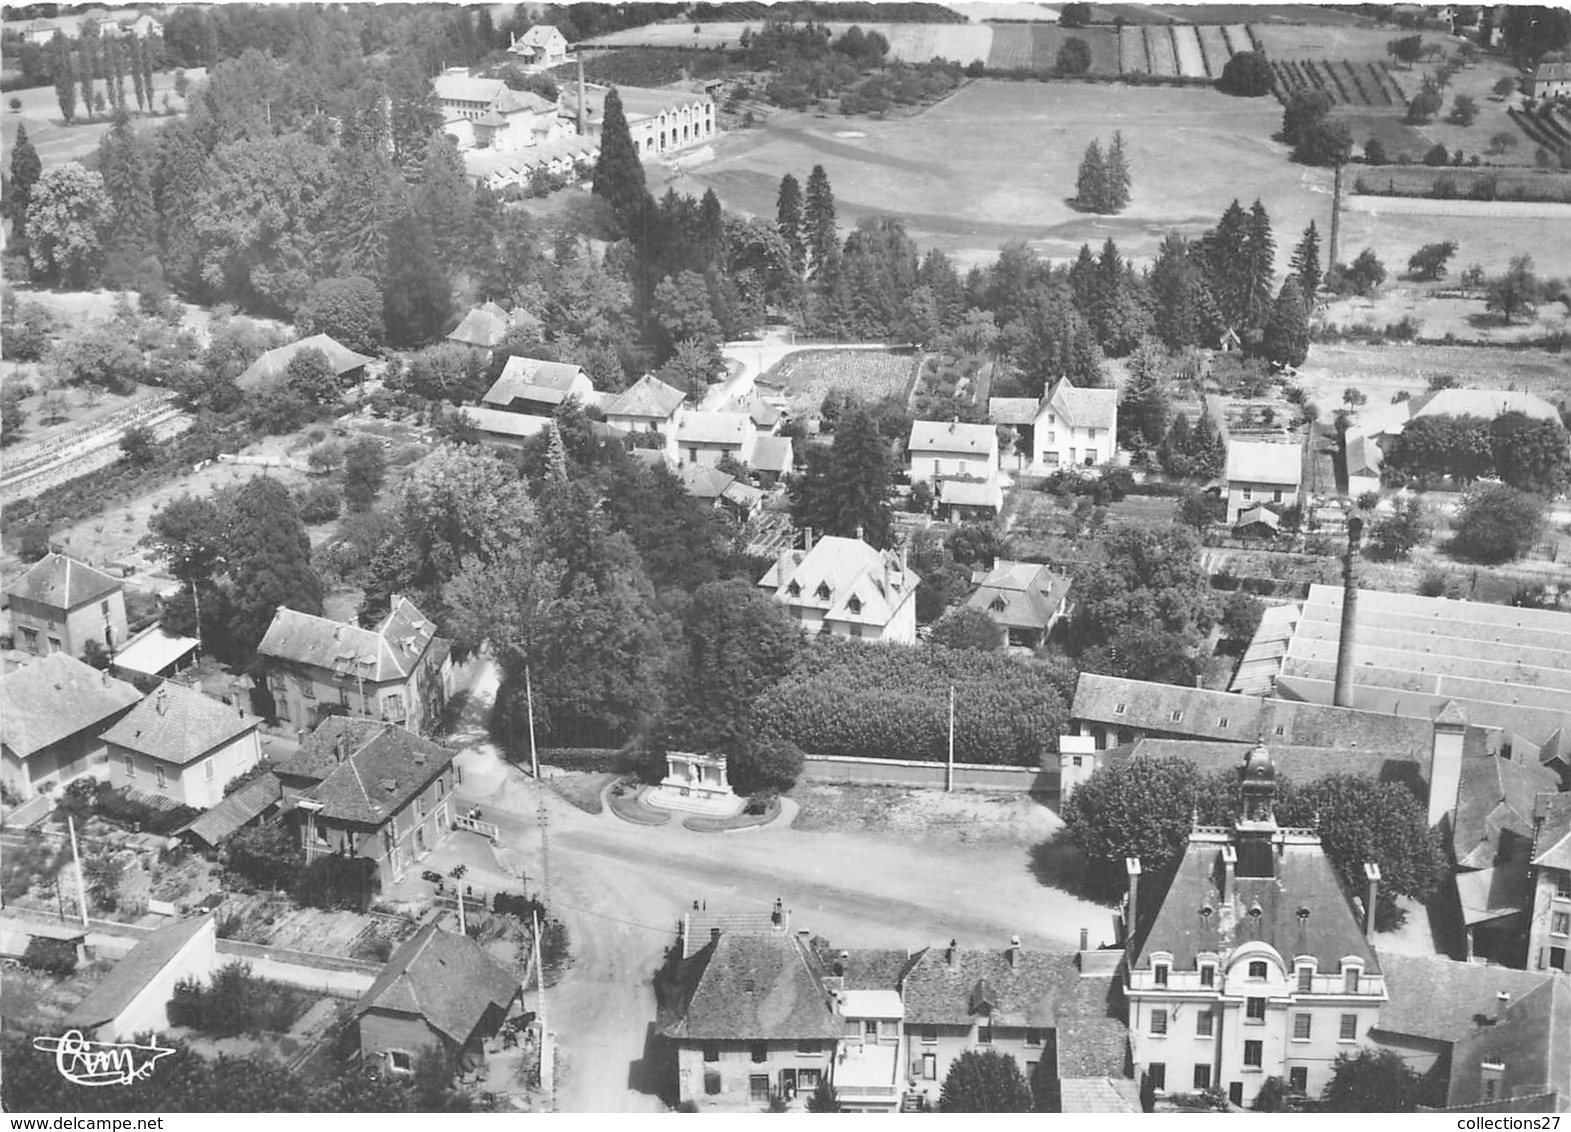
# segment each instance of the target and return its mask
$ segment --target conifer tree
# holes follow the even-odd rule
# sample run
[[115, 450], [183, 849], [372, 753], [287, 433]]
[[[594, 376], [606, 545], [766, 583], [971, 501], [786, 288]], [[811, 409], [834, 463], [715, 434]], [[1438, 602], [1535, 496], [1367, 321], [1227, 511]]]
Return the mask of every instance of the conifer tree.
[[111, 226], [106, 236], [106, 246], [124, 253], [146, 254], [150, 251], [157, 220], [152, 189], [152, 171], [145, 143], [136, 134], [131, 125], [129, 111], [122, 105], [116, 112], [113, 126], [100, 142], [99, 163], [105, 189], [112, 206]]
[[1245, 325], [1253, 330], [1263, 326], [1270, 312], [1275, 256], [1275, 244], [1269, 217], [1262, 203], [1257, 198], [1251, 209], [1244, 246], [1247, 268], [1247, 293]]
[[1306, 304], [1312, 304], [1320, 286], [1323, 276], [1320, 258], [1320, 238], [1314, 221], [1311, 220], [1294, 252], [1291, 261], [1291, 271], [1298, 280], [1301, 294]]
[[1170, 233], [1163, 241], [1149, 277], [1150, 286], [1155, 302], [1154, 314], [1157, 334], [1170, 349], [1179, 349], [1198, 344], [1200, 333], [1200, 274], [1188, 243], [1176, 233]]
[[834, 445], [809, 447], [806, 472], [790, 490], [792, 516], [799, 527], [810, 527], [829, 535], [855, 538], [859, 531], [866, 542], [880, 549], [888, 544], [892, 515], [890, 500], [892, 492], [889, 446], [871, 413], [859, 403], [848, 410], [837, 423]]
[[1296, 276], [1290, 276], [1281, 289], [1265, 327], [1262, 348], [1263, 354], [1272, 365], [1277, 367], [1302, 365], [1307, 356], [1309, 348], [1309, 331], [1306, 304]]
[[727, 258], [727, 245], [724, 210], [713, 188], [708, 188], [700, 202], [698, 216], [699, 243], [706, 270], [723, 269]]
[[1081, 209], [1100, 213], [1106, 211], [1104, 205], [1107, 198], [1107, 171], [1099, 141], [1094, 140], [1088, 147], [1079, 168], [1077, 179], [1076, 203]]
[[105, 41], [106, 63], [106, 84], [112, 109], [118, 113], [125, 105], [125, 50], [118, 38], [112, 38]]
[[804, 236], [812, 270], [823, 275], [826, 266], [831, 268], [840, 255], [837, 231], [835, 198], [826, 172], [821, 164], [814, 166], [807, 183], [803, 212]]
[[1247, 253], [1250, 219], [1236, 198], [1225, 211], [1218, 224], [1203, 237], [1204, 280], [1216, 323], [1213, 329], [1218, 332], [1233, 329], [1242, 335], [1248, 325], [1250, 273]]
[[342, 151], [337, 182], [329, 205], [328, 252], [337, 276], [363, 276], [380, 284], [387, 270], [387, 229], [392, 211], [394, 174], [383, 156], [372, 148], [354, 147]]
[[53, 63], [54, 83], [57, 99], [64, 121], [68, 124], [74, 123], [76, 114], [77, 92], [72, 52], [62, 32], [56, 31], [51, 44]]
[[806, 261], [806, 247], [803, 235], [803, 203], [801, 190], [798, 180], [788, 172], [782, 177], [777, 198], [777, 228], [790, 246], [793, 260], [798, 271], [804, 270]]
[[595, 166], [592, 192], [608, 203], [624, 231], [638, 243], [643, 239], [643, 221], [653, 204], [647, 189], [643, 166], [630, 133], [620, 95], [614, 87], [607, 92], [604, 107], [599, 156]]
[[134, 97], [139, 111], [151, 110], [151, 97], [145, 81], [143, 55], [146, 49], [142, 39], [132, 36], [127, 41], [129, 71], [132, 80]]
[[224, 553], [233, 585], [233, 638], [242, 650], [250, 651], [259, 643], [280, 604], [314, 616], [322, 614], [322, 581], [312, 566], [310, 541], [291, 493], [276, 479], [256, 476], [235, 491]]
[[428, 143], [420, 168], [417, 195], [417, 211], [430, 232], [437, 253], [450, 272], [462, 265], [469, 234], [470, 214], [473, 204], [462, 159], [454, 141], [445, 134], [439, 134]]
[[1106, 158], [1105, 179], [1106, 183], [1104, 207], [1101, 211], [1117, 213], [1126, 208], [1129, 202], [1131, 181], [1121, 131], [1116, 131]]
[[33, 188], [41, 174], [41, 160], [27, 136], [25, 126], [19, 125], [16, 140], [12, 150], [7, 187], [9, 195], [6, 204], [6, 216], [12, 220], [14, 233], [21, 233], [25, 226], [26, 216]]
[[77, 74], [80, 85], [84, 112], [90, 121], [95, 101], [94, 75], [97, 65], [96, 41], [91, 37], [84, 37], [79, 44]]
[[153, 72], [154, 52], [150, 44], [142, 42], [139, 49], [140, 53], [140, 64], [142, 72], [148, 112], [152, 112], [154, 108], [154, 91]]

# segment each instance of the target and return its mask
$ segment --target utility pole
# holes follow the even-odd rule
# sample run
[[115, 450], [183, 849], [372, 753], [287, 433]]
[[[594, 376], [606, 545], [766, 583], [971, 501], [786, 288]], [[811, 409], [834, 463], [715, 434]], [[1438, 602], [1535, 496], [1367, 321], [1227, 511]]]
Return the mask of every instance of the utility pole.
[[1328, 250], [1327, 271], [1335, 267], [1338, 262], [1339, 236], [1343, 177], [1343, 161], [1339, 159], [1335, 162], [1332, 210]]
[[549, 851], [548, 814], [543, 784], [540, 778], [538, 762], [532, 700], [532, 687], [529, 668], [526, 664], [526, 703], [528, 715], [531, 760], [537, 794], [537, 820], [541, 836], [541, 902], [549, 908]]
[[78, 901], [81, 921], [84, 928], [88, 926], [88, 913], [84, 879], [74, 822], [74, 818], [68, 814], [68, 824], [76, 876]]
[[529, 720], [529, 733], [531, 760], [531, 771], [534, 778], [538, 781], [539, 777], [539, 769], [533, 720], [532, 687], [529, 667], [526, 663], [526, 702]]
[[948, 755], [946, 768], [945, 791], [952, 793], [954, 786], [954, 686], [951, 684], [949, 691]]
[[547, 1096], [547, 1111], [554, 1111], [554, 1051], [548, 1028], [541, 939], [542, 927], [538, 910], [532, 913], [534, 932], [534, 961], [537, 983], [537, 1014], [541, 1032], [540, 1055], [540, 1082]]

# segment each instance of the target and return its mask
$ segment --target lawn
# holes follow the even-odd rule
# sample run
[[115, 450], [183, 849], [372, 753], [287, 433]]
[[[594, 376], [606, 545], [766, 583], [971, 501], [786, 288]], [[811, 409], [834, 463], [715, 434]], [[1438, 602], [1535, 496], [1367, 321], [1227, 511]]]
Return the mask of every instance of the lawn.
[[[716, 143], [714, 159], [685, 171], [647, 169], [657, 196], [668, 187], [697, 195], [712, 187], [730, 210], [773, 219], [780, 176], [789, 171], [801, 178], [821, 163], [834, 189], [840, 221], [847, 228], [868, 215], [892, 215], [902, 220], [919, 247], [939, 247], [965, 266], [992, 260], [1003, 242], [1023, 239], [1048, 258], [1070, 259], [1084, 242], [1095, 246], [1112, 236], [1124, 254], [1146, 262], [1170, 230], [1194, 238], [1210, 228], [1233, 199], [1262, 199], [1276, 231], [1278, 271], [1285, 271], [1299, 233], [1314, 219], [1323, 232], [1329, 227], [1330, 170], [1294, 165], [1272, 135], [1281, 128], [1281, 105], [1271, 98], [1235, 99], [1209, 89], [982, 80], [912, 118], [856, 120], [858, 137], [837, 136], [844, 118], [780, 112], [759, 128], [727, 134]], [[1571, 224], [1547, 225], [1539, 218], [1472, 219], [1457, 238], [1477, 247], [1474, 257], [1489, 271], [1503, 270], [1512, 255], [1531, 250], [1542, 264], [1571, 262]], [[1130, 208], [1117, 217], [1089, 216], [1070, 208], [1080, 156], [1092, 140], [1109, 141], [1114, 130], [1123, 131], [1133, 179]], [[1400, 262], [1435, 236], [1433, 217], [1348, 210], [1343, 217], [1343, 246], [1350, 254], [1371, 245], [1387, 263]]]
[[910, 354], [883, 353], [875, 351], [824, 351], [801, 351], [787, 356], [759, 378], [763, 383], [784, 387], [792, 417], [805, 418], [817, 413], [827, 393], [833, 388], [852, 393], [865, 402], [873, 403], [892, 398], [905, 399], [909, 394], [920, 360]]
[[[83, 158], [96, 150], [100, 137], [110, 129], [111, 120], [105, 115], [92, 122], [82, 122], [79, 102], [78, 122], [70, 127], [63, 123], [53, 85], [7, 92], [3, 98], [5, 109], [0, 118], [0, 137], [8, 153], [14, 143], [18, 126], [24, 126], [45, 168]], [[162, 111], [164, 95], [168, 95], [171, 109], [177, 113], [185, 111], [184, 101], [173, 91], [177, 71], [154, 74], [154, 94], [156, 106]], [[161, 114], [149, 117], [133, 114], [133, 123], [140, 132], [151, 129], [166, 118]], [[186, 71], [193, 85], [205, 77], [205, 68]], [[21, 99], [21, 111], [10, 110], [12, 98]]]
[[1571, 370], [1563, 356], [1539, 350], [1508, 350], [1468, 346], [1370, 346], [1357, 343], [1317, 343], [1312, 349], [1307, 364], [1300, 368], [1297, 383], [1305, 388], [1308, 398], [1321, 406], [1324, 415], [1342, 404], [1343, 390], [1356, 385], [1373, 405], [1386, 404], [1401, 390], [1415, 395], [1426, 389], [1431, 378], [1448, 373], [1469, 386], [1530, 391], [1552, 402], [1571, 399]]
[[620, 775], [609, 773], [590, 773], [565, 771], [550, 774], [548, 781], [552, 789], [571, 805], [587, 813], [598, 814], [604, 810], [602, 795], [607, 786], [618, 779]]
[[[1520, 318], [1508, 326], [1485, 310], [1484, 298], [1439, 297], [1418, 286], [1397, 286], [1369, 298], [1349, 297], [1328, 303], [1323, 317], [1327, 325], [1345, 328], [1364, 323], [1380, 328], [1408, 317], [1418, 324], [1418, 337], [1437, 340], [1449, 334], [1459, 341], [1495, 343], [1517, 343], [1542, 339], [1571, 329], [1571, 317], [1563, 303], [1543, 303], [1533, 318]], [[1452, 280], [1469, 260], [1459, 259], [1451, 272]], [[1316, 345], [1310, 353], [1312, 363], [1321, 347]]]

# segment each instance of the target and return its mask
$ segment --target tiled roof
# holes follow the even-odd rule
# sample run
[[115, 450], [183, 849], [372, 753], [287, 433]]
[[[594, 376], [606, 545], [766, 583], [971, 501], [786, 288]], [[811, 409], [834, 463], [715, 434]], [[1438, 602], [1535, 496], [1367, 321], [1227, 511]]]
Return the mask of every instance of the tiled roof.
[[1280, 524], [1280, 519], [1278, 515], [1263, 505], [1257, 505], [1240, 512], [1234, 524], [1235, 529], [1260, 524], [1264, 525], [1274, 531], [1278, 529]]
[[988, 507], [998, 510], [1002, 509], [1003, 499], [1002, 487], [997, 480], [980, 481], [946, 478], [940, 483], [939, 502], [944, 505], [955, 506]]
[[[1356, 775], [1406, 786], [1420, 799], [1426, 797], [1427, 763], [1403, 752], [1327, 747], [1271, 746], [1270, 751], [1278, 773], [1298, 786], [1327, 775]], [[1184, 759], [1192, 763], [1204, 774], [1239, 770], [1250, 748], [1248, 744], [1195, 740], [1142, 739], [1129, 746], [1110, 751], [1104, 760], [1110, 765], [1119, 765], [1140, 757]]]
[[678, 443], [682, 445], [695, 444], [730, 445], [740, 447], [754, 430], [753, 422], [747, 414], [734, 412], [695, 411], [684, 413], [678, 421], [677, 430]]
[[1115, 425], [1118, 393], [1115, 389], [1085, 389], [1076, 387], [1068, 378], [1059, 381], [1047, 398], [1048, 405], [1072, 427], [1113, 429]]
[[1571, 980], [1562, 975], [1549, 978], [1514, 1001], [1498, 1025], [1482, 1028], [1457, 1043], [1453, 1048], [1447, 1104], [1455, 1106], [1481, 1101], [1482, 1064], [1487, 1060], [1503, 1065], [1499, 1097], [1506, 1099], [1532, 1097], [1556, 1092], [1561, 1110], [1571, 1098]]
[[508, 359], [501, 373], [482, 399], [483, 405], [504, 408], [518, 400], [532, 401], [556, 404], [566, 400], [572, 394], [574, 385], [589, 380], [580, 366], [514, 356]]
[[210, 698], [199, 691], [174, 681], [166, 681], [102, 736], [110, 744], [180, 766], [187, 765], [258, 727], [261, 722], [259, 718]]
[[1059, 1111], [1065, 1113], [1092, 1114], [1119, 1114], [1143, 1112], [1138, 1085], [1132, 1080], [1125, 1078], [1100, 1077], [1096, 1078], [1062, 1078], [1059, 1083], [1060, 1099]]
[[110, 972], [64, 1019], [65, 1025], [87, 1030], [113, 1020], [132, 1003], [198, 933], [212, 922], [212, 912], [166, 925], [139, 941]]
[[6, 595], [23, 598], [64, 610], [71, 610], [95, 600], [99, 600], [121, 590], [121, 583], [108, 575], [62, 554], [50, 552], [19, 578], [6, 587]]
[[826, 991], [810, 964], [804, 943], [783, 931], [726, 931], [687, 961], [682, 980], [685, 1007], [662, 1029], [666, 1036], [679, 1040], [832, 1040], [841, 1036], [841, 1024], [832, 1013]]
[[531, 27], [518, 39], [518, 43], [533, 47], [544, 47], [549, 45], [554, 39], [561, 38], [561, 34], [554, 25], [538, 24]]
[[396, 950], [379, 976], [353, 1009], [357, 1018], [373, 1010], [420, 1016], [432, 1027], [456, 1045], [464, 1046], [493, 1007], [503, 1013], [520, 991], [520, 984], [513, 974], [491, 958], [481, 946], [465, 936], [440, 930], [432, 921]]
[[916, 955], [902, 986], [907, 1024], [968, 1025], [989, 1018], [994, 1026], [1045, 1028], [1056, 1027], [1060, 1005], [1075, 1000], [1081, 978], [1075, 954], [1047, 953], [1018, 949], [1012, 965], [1004, 948], [964, 948], [933, 945]]
[[1550, 973], [1525, 971], [1494, 965], [1459, 962], [1446, 958], [1381, 952], [1380, 959], [1390, 999], [1381, 1009], [1377, 1030], [1394, 1035], [1409, 1035], [1435, 1041], [1455, 1042], [1471, 1034], [1482, 1025], [1491, 1024], [1496, 1015], [1498, 993], [1505, 992], [1515, 1001], [1550, 977]]
[[388, 616], [375, 631], [350, 623], [342, 623], [280, 607], [257, 650], [260, 656], [302, 664], [378, 683], [406, 678], [437, 639], [434, 626], [406, 597], [395, 596]]
[[993, 425], [919, 420], [912, 423], [908, 449], [913, 454], [933, 454], [997, 455], [997, 433]]
[[1571, 81], [1571, 63], [1541, 63], [1535, 74], [1535, 81], [1541, 82], [1546, 81]]
[[510, 328], [510, 320], [508, 314], [495, 304], [488, 302], [468, 311], [461, 322], [447, 337], [448, 341], [484, 348], [494, 348], [504, 341]]
[[216, 847], [282, 800], [282, 785], [274, 774], [267, 772], [236, 790], [176, 833], [190, 833], [209, 847]]
[[264, 352], [237, 380], [237, 384], [248, 389], [282, 378], [296, 354], [307, 349], [314, 349], [322, 352], [333, 369], [340, 376], [364, 366], [374, 359], [350, 350], [326, 334], [317, 334], [287, 345]]
[[1521, 914], [1531, 901], [1527, 869], [1521, 861], [1455, 873], [1453, 879], [1463, 923], [1469, 927], [1481, 923]]
[[1536, 819], [1540, 821], [1534, 845], [1532, 862], [1535, 866], [1571, 870], [1571, 793], [1538, 794], [1534, 812]]
[[1511, 861], [1524, 862], [1531, 851], [1536, 796], [1541, 792], [1554, 792], [1558, 787], [1558, 777], [1549, 769], [1535, 764], [1519, 763], [1497, 756], [1463, 759], [1453, 826], [1453, 855], [1459, 867], [1479, 869]]
[[[1149, 969], [1153, 951], [1171, 951], [1176, 968], [1192, 969], [1200, 952], [1226, 953], [1247, 942], [1261, 939], [1285, 956], [1313, 955], [1321, 970], [1336, 971], [1343, 957], [1362, 957], [1370, 974], [1379, 972], [1378, 962], [1327, 855], [1317, 841], [1305, 844], [1291, 838], [1272, 855], [1274, 876], [1235, 876], [1232, 904], [1223, 899], [1220, 842], [1192, 838], [1179, 858], [1166, 891], [1150, 916], [1140, 912], [1130, 966]], [[1215, 912], [1203, 917], [1198, 910], [1210, 906]], [[1251, 914], [1255, 905], [1261, 910], [1258, 916]]]
[[1451, 388], [1425, 394], [1410, 401], [1412, 417], [1443, 415], [1450, 416], [1470, 416], [1490, 420], [1508, 413], [1520, 413], [1534, 419], [1559, 421], [1559, 413], [1553, 405], [1534, 394], [1518, 391]]
[[736, 395], [719, 407], [721, 411], [741, 413], [747, 415], [757, 429], [768, 431], [778, 425], [784, 415], [781, 409], [765, 400], [755, 389], [747, 393]]
[[1299, 445], [1262, 442], [1235, 441], [1228, 446], [1225, 478], [1231, 482], [1277, 484], [1299, 486], [1302, 476], [1302, 451]]
[[995, 621], [1006, 627], [1042, 630], [1046, 629], [1070, 590], [1071, 580], [1058, 574], [1041, 564], [998, 560], [967, 601], [967, 606], [984, 612]]
[[509, 89], [503, 80], [479, 78], [464, 74], [441, 74], [432, 79], [435, 96], [441, 101], [454, 101], [494, 103]]
[[756, 442], [751, 465], [755, 469], [783, 474], [791, 471], [794, 463], [794, 445], [791, 436], [759, 436]]
[[911, 599], [920, 580], [915, 573], [901, 568], [900, 559], [891, 552], [879, 552], [861, 540], [828, 535], [815, 543], [811, 551], [784, 551], [757, 584], [774, 592], [777, 600], [795, 606], [804, 606], [822, 610], [827, 618], [885, 626], [906, 601]]
[[[1499, 747], [1504, 737], [1514, 731], [1532, 741], [1560, 723], [1565, 714], [1551, 708], [1511, 707], [1507, 705], [1470, 701], [1466, 704], [1470, 753], [1486, 753]], [[1361, 679], [1368, 670], [1355, 670], [1354, 705], [1351, 709], [1365, 716], [1403, 717], [1421, 719], [1426, 715], [1438, 715], [1453, 698], [1448, 695], [1387, 688], [1365, 683]], [[1283, 673], [1276, 679], [1276, 693], [1284, 700], [1323, 708], [1331, 706], [1334, 696], [1334, 680], [1302, 677]]]
[[1040, 402], [1034, 398], [1010, 398], [994, 397], [989, 399], [989, 420], [996, 425], [1033, 425], [1040, 407]]
[[65, 653], [59, 651], [0, 677], [0, 742], [17, 757], [23, 759], [81, 731], [99, 727], [142, 699], [138, 689], [95, 669]]
[[502, 436], [532, 436], [545, 430], [551, 423], [551, 418], [524, 413], [473, 406], [464, 406], [459, 409], [460, 415], [480, 433]]
[[736, 481], [736, 477], [713, 466], [697, 464], [683, 464], [677, 471], [677, 477], [682, 483], [685, 490], [696, 498], [708, 500], [716, 500]]
[[315, 780], [307, 795], [322, 805], [322, 817], [377, 827], [402, 810], [451, 764], [456, 753], [397, 724], [346, 716], [333, 716], [324, 720], [304, 741], [295, 755], [273, 768], [279, 777]]
[[839, 970], [845, 991], [897, 989], [915, 957], [903, 949], [837, 949], [819, 940], [815, 954], [822, 969], [831, 974]]
[[684, 393], [653, 376], [646, 374], [626, 390], [614, 396], [603, 405], [603, 411], [607, 417], [619, 416], [666, 420], [682, 405], [685, 399]]

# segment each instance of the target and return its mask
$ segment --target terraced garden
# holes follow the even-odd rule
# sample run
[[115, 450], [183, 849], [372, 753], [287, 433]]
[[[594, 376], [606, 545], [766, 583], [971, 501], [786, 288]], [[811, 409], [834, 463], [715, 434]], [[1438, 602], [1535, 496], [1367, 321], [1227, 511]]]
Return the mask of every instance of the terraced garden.
[[1534, 145], [1543, 147], [1551, 153], [1564, 158], [1571, 155], [1571, 113], [1563, 104], [1545, 103], [1530, 111], [1508, 110], [1510, 117], [1527, 136]]

